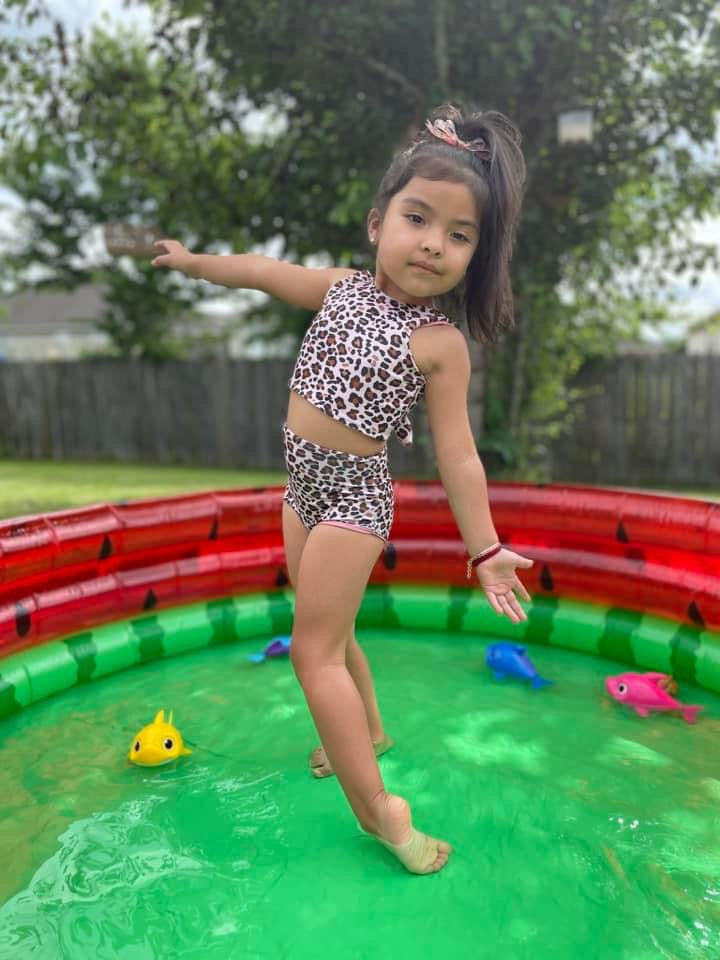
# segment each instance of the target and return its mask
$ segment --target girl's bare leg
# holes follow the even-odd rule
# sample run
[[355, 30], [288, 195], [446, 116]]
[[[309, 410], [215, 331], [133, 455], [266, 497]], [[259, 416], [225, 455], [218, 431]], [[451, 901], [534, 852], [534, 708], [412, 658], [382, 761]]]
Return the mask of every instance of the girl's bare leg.
[[[351, 629], [345, 648], [346, 652], [345, 657], [346, 664], [363, 701], [367, 718], [370, 734], [378, 756], [391, 746], [392, 742], [385, 734], [368, 662]], [[283, 503], [283, 531], [288, 572], [292, 586], [296, 585], [302, 551], [307, 540], [308, 533], [297, 515], [288, 505]], [[315, 777], [324, 778], [332, 775], [333, 771], [323, 747], [319, 746], [310, 754], [309, 763]]]
[[[376, 756], [381, 756], [393, 746], [393, 740], [385, 734], [378, 706], [370, 669], [365, 655], [352, 632], [346, 646], [345, 660], [346, 665], [362, 699], [366, 714], [370, 734]], [[333, 775], [334, 772], [323, 746], [319, 746], [309, 755], [309, 763], [313, 776], [322, 779]]]
[[346, 646], [346, 664], [350, 673], [354, 680], [363, 701], [368, 722], [369, 731], [373, 742], [381, 741], [385, 732], [380, 714], [373, 682], [368, 662], [364, 653], [357, 641], [353, 630]]
[[444, 866], [451, 851], [450, 845], [414, 831], [407, 802], [385, 791], [372, 745], [367, 716], [362, 698], [346, 664], [346, 646], [370, 573], [383, 545], [377, 537], [321, 523], [308, 535], [303, 547], [296, 582], [296, 604], [291, 658], [323, 745], [344, 792], [362, 828], [380, 839], [412, 873], [435, 872]]

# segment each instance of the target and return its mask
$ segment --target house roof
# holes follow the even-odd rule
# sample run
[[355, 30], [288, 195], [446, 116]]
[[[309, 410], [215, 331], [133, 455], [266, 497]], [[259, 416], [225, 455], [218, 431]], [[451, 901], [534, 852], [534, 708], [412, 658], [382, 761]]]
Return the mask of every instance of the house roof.
[[86, 332], [95, 328], [105, 305], [100, 286], [87, 284], [70, 291], [44, 289], [22, 291], [7, 297], [0, 299], [0, 335], [6, 336], [15, 334], [44, 336], [60, 332]]
[[716, 311], [711, 314], [705, 316], [697, 320], [688, 327], [688, 334], [709, 333], [716, 334], [720, 333], [720, 311]]

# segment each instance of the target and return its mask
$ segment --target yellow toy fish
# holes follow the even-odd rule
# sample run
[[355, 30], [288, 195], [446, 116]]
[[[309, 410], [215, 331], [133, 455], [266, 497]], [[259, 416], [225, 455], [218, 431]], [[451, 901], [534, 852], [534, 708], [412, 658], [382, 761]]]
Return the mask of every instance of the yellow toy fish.
[[164, 712], [161, 708], [156, 715], [152, 723], [141, 729], [134, 739], [128, 754], [128, 760], [133, 763], [144, 766], [156, 766], [168, 763], [182, 755], [190, 755], [192, 751], [184, 746], [184, 742], [181, 734], [172, 724], [173, 714], [170, 710], [168, 721], [164, 721]]

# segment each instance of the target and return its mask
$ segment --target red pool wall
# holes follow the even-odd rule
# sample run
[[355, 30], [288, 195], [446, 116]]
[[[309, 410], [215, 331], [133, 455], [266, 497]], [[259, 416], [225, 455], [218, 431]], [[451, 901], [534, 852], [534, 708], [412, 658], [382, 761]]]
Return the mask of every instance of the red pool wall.
[[[106, 504], [0, 522], [0, 655], [113, 620], [202, 599], [252, 591], [277, 589], [287, 584], [281, 535], [281, 487], [197, 494], [122, 504]], [[600, 488], [491, 483], [490, 496], [496, 527], [502, 542], [536, 561], [522, 577], [531, 593], [563, 596], [652, 613], [720, 631], [720, 504]], [[395, 483], [396, 513], [390, 541], [374, 569], [372, 583], [431, 582], [465, 586], [465, 552], [440, 483]]]

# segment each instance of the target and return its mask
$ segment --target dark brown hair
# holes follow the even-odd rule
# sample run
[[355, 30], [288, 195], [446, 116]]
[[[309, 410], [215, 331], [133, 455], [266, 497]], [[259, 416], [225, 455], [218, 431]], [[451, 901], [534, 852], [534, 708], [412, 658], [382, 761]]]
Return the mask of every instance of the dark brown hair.
[[450, 314], [460, 308], [467, 321], [470, 334], [475, 340], [492, 341], [513, 322], [513, 306], [509, 267], [521, 204], [526, 165], [520, 148], [521, 137], [517, 127], [504, 115], [495, 111], [465, 113], [458, 107], [447, 104], [434, 111], [430, 119], [452, 120], [459, 138], [466, 142], [482, 139], [487, 148], [477, 152], [451, 145], [436, 137], [425, 128], [392, 161], [381, 181], [375, 199], [375, 205], [382, 218], [391, 199], [415, 176], [431, 180], [446, 180], [468, 184], [476, 198], [480, 220], [479, 243], [466, 272], [465, 282], [440, 300], [439, 306]]

